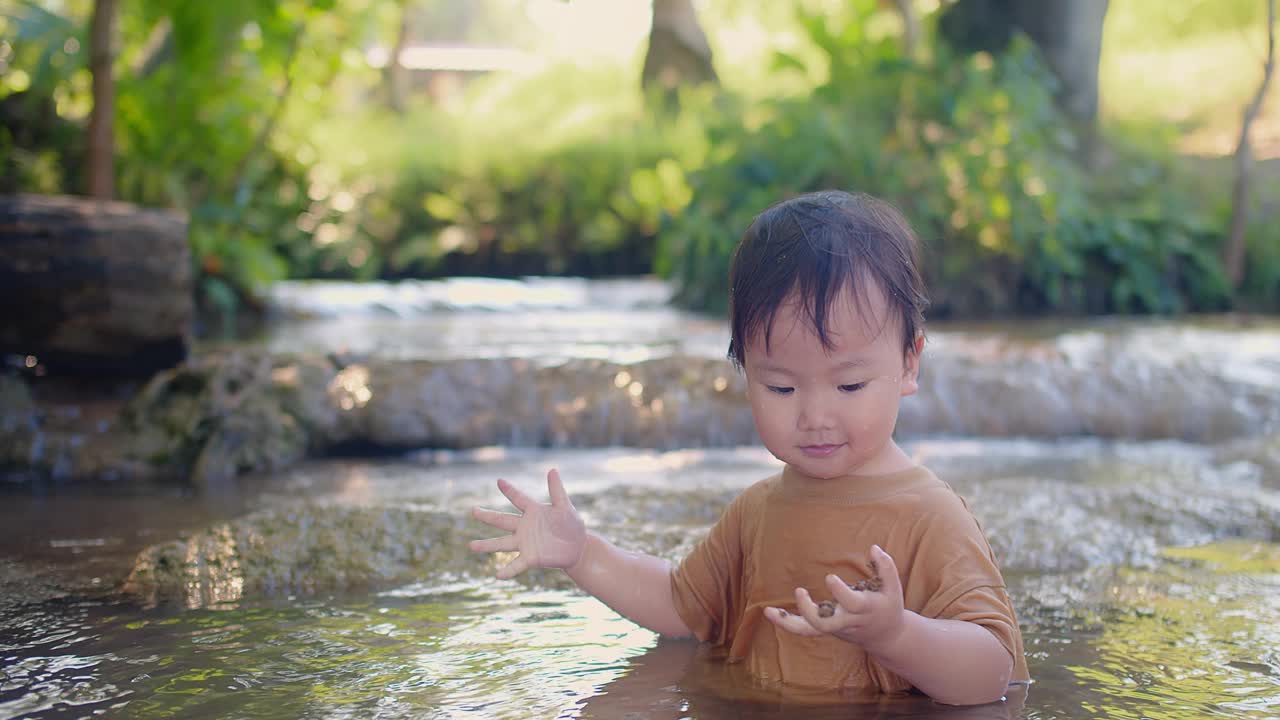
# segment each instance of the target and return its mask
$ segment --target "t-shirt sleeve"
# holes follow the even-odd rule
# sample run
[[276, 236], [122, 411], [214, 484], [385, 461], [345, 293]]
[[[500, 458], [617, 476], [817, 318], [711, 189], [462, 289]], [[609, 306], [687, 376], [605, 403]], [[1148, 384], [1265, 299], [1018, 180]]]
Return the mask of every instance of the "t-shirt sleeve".
[[924, 617], [974, 622], [992, 631], [1013, 657], [1020, 657], [1022, 648], [1016, 618], [995, 556], [980, 524], [959, 496], [950, 494], [952, 501], [943, 503], [930, 518], [923, 536], [918, 544], [911, 581], [910, 595], [916, 611]]
[[[989, 630], [1010, 654], [1014, 664], [1013, 680], [1026, 680], [1027, 674], [1020, 632], [1015, 613], [996, 559], [979, 523], [959, 497], [952, 494], [950, 499], [934, 508], [921, 524], [922, 534], [914, 544], [907, 581], [904, 587], [904, 607], [928, 618], [956, 620], [975, 623]], [[882, 670], [875, 673], [878, 683], [890, 689], [902, 689], [906, 682]]]
[[724, 512], [702, 541], [697, 544], [672, 573], [671, 585], [676, 610], [696, 637], [701, 641], [727, 645], [736, 622], [737, 609], [741, 601], [743, 557], [742, 532], [743, 506], [747, 501], [745, 493], [736, 498]]
[[923, 616], [970, 622], [983, 626], [993, 634], [1014, 660], [1013, 680], [1026, 679], [1024, 670], [1020, 670], [1023, 660], [1023, 650], [1020, 633], [1009, 596], [1004, 587], [987, 585], [971, 589], [937, 610], [937, 614], [922, 612]]

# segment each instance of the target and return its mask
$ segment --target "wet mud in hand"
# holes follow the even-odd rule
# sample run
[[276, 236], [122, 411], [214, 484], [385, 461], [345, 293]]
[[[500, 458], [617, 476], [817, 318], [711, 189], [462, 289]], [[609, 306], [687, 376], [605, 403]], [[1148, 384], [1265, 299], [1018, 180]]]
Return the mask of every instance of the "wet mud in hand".
[[[859, 581], [848, 586], [851, 590], [863, 592], [878, 592], [883, 588], [883, 583], [878, 571], [878, 567], [873, 559], [871, 566], [874, 573], [873, 577]], [[834, 615], [837, 605], [834, 601], [823, 601], [818, 604], [818, 613], [820, 617], [830, 617]]]

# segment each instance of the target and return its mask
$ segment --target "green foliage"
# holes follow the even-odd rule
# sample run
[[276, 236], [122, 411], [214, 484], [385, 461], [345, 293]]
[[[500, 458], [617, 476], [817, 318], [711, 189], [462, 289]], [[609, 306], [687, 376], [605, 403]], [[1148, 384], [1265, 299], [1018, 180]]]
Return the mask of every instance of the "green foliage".
[[[354, 46], [367, 19], [365, 2], [278, 2], [262, 0], [229, 4], [185, 2], [181, 0], [151, 0], [123, 17], [123, 35], [136, 39], [122, 60], [136, 67], [154, 66], [150, 71], [119, 73], [117, 116], [120, 126], [117, 170], [120, 195], [146, 204], [175, 205], [190, 212], [192, 246], [201, 280], [201, 298], [225, 315], [239, 305], [230, 298], [251, 298], [288, 273], [287, 256], [279, 250], [301, 235], [293, 228], [303, 202], [281, 196], [280, 186], [303, 184], [308, 168], [295, 160], [307, 147], [307, 137], [290, 122], [293, 117], [311, 115], [319, 104], [312, 99], [343, 69], [345, 49]], [[147, 53], [163, 52], [172, 48], [168, 61], [155, 62]]]
[[1274, 220], [1276, 213], [1275, 202], [1276, 198], [1272, 196], [1252, 209], [1251, 214], [1252, 221], [1246, 235], [1248, 262], [1242, 287], [1241, 295], [1247, 308], [1261, 311], [1274, 311], [1280, 303], [1280, 242], [1277, 242]]
[[[1213, 254], [1216, 243], [1205, 207], [1169, 181], [1171, 156], [1134, 153], [1114, 162], [1114, 170], [1092, 175], [1079, 164], [1080, 145], [1052, 103], [1053, 80], [1029, 42], [1018, 42], [1000, 59], [980, 55], [964, 60], [939, 55], [932, 71], [945, 81], [927, 86], [934, 94], [920, 103], [919, 140], [924, 168], [938, 168], [920, 192], [939, 201], [923, 213], [923, 222], [947, 244], [943, 267], [934, 267], [935, 282], [953, 294], [941, 309], [968, 313], [1021, 311], [1112, 312], [1175, 312], [1222, 307], [1228, 292]], [[1116, 142], [1114, 152], [1125, 153], [1124, 144]]]
[[[194, 3], [183, 0], [149, 0], [119, 4], [119, 53], [116, 63], [116, 179], [119, 198], [147, 205], [175, 207], [187, 211], [201, 299], [227, 314], [287, 273], [286, 257], [279, 249], [298, 234], [290, 231], [300, 211], [300, 202], [282, 202], [276, 189], [285, 183], [301, 184], [308, 169], [295, 159], [306, 149], [307, 138], [295, 119], [315, 114], [324, 90], [351, 59], [347, 50], [362, 41], [371, 20], [368, 0], [252, 0], [234, 3]], [[15, 28], [12, 62], [26, 78], [33, 104], [57, 102], [57, 119], [81, 134], [90, 104], [85, 36], [92, 3], [72, 4], [62, 16], [25, 1], [10, 5], [2, 21]], [[39, 172], [46, 164], [70, 170], [82, 165], [83, 143], [62, 137], [36, 137], [20, 143], [0, 134], [4, 164], [21, 169], [20, 189], [48, 192], [77, 192], [80, 181], [70, 171], [58, 176]], [[14, 95], [13, 73], [0, 93], [0, 103]], [[44, 118], [24, 118], [28, 128]]]
[[1107, 21], [1109, 31], [1124, 37], [1126, 44], [1133, 46], [1163, 46], [1190, 41], [1202, 36], [1226, 32], [1233, 32], [1253, 27], [1265, 27], [1267, 12], [1265, 0], [1182, 0], [1172, 3], [1161, 0], [1117, 0], [1109, 6]]
[[[567, 66], [548, 69], [534, 81], [507, 77], [477, 84], [456, 110], [416, 107], [402, 118], [375, 112], [329, 124], [317, 131], [318, 144], [331, 150], [315, 169], [330, 179], [317, 193], [314, 183], [306, 221], [317, 226], [312, 244], [291, 248], [293, 271], [310, 276], [398, 277], [449, 274], [611, 274], [640, 272], [652, 265], [654, 239], [665, 218], [680, 211], [690, 198], [683, 168], [698, 162], [706, 141], [693, 113], [678, 119], [655, 119], [644, 112], [638, 97], [619, 94], [613, 88], [629, 80], [618, 73], [577, 70]], [[369, 140], [357, 148], [341, 148], [341, 137], [354, 133]], [[691, 94], [685, 105], [704, 106], [708, 98]], [[578, 103], [571, 113], [563, 110], [585, 94], [599, 100]]]
[[64, 77], [70, 82], [86, 83], [87, 75], [77, 51], [84, 44], [84, 32], [74, 23], [31, 2], [0, 0], [0, 192], [30, 191], [55, 192], [66, 185], [80, 181], [76, 167], [62, 163], [59, 148], [75, 148], [80, 142], [81, 131], [60, 117], [59, 110], [74, 112], [66, 91], [59, 92], [59, 82]]
[[[924, 241], [925, 265], [937, 315], [1024, 312], [1173, 312], [1224, 308], [1231, 297], [1216, 256], [1222, 224], [1206, 203], [1170, 181], [1172, 159], [1168, 151], [1136, 153], [1115, 162], [1112, 171], [1093, 176], [1078, 163], [1079, 143], [1053, 106], [1051, 77], [1030, 43], [1020, 40], [1003, 56], [954, 57], [939, 47], [927, 61], [907, 63], [895, 41], [870, 41], [862, 30], [878, 11], [875, 3], [861, 1], [845, 27], [813, 16], [801, 22], [826, 59], [826, 79], [807, 99], [770, 102], [753, 123], [727, 116], [709, 130], [713, 147], [707, 164], [692, 176], [693, 200], [664, 236], [659, 268], [677, 281], [679, 300], [693, 307], [722, 311], [727, 295], [727, 266], [730, 250], [755, 213], [779, 199], [827, 187], [864, 191], [890, 199], [904, 209]], [[778, 65], [813, 72], [788, 56]]]
[[[1169, 138], [1145, 128], [1110, 128], [1111, 159], [1096, 175], [1081, 168], [1079, 143], [1052, 103], [1052, 79], [1032, 46], [1021, 41], [1002, 57], [957, 57], [927, 41], [932, 54], [913, 61], [902, 56], [891, 13], [874, 0], [803, 1], [793, 25], [808, 41], [774, 57], [768, 75], [737, 92], [689, 91], [675, 114], [658, 117], [646, 112], [635, 67], [551, 67], [536, 74], [501, 73], [470, 83], [462, 97], [430, 103], [419, 97], [402, 116], [380, 107], [379, 73], [366, 65], [359, 49], [394, 37], [395, 4], [361, 0], [251, 0], [235, 3], [141, 0], [120, 5], [120, 53], [117, 63], [117, 185], [121, 199], [187, 210], [202, 303], [228, 318], [280, 277], [393, 278], [449, 274], [634, 273], [655, 270], [676, 280], [681, 303], [708, 311], [723, 309], [729, 253], [755, 213], [781, 198], [835, 186], [882, 195], [902, 207], [922, 235], [935, 315], [1034, 312], [1178, 312], [1240, 306], [1274, 308], [1280, 299], [1280, 246], [1263, 220], [1251, 227], [1249, 273], [1241, 293], [1232, 298], [1217, 258], [1227, 215], [1225, 183], [1209, 186], [1188, 175]], [[85, 37], [91, 1], [75, 0], [52, 6], [22, 0], [0, 0], [0, 167], [13, 189], [54, 193], [78, 190], [89, 95]], [[1233, 0], [1216, 22], [1227, 31], [1255, 18]], [[1212, 14], [1206, 0], [1187, 5], [1192, 16]], [[1118, 2], [1109, 23], [1128, 16]]]

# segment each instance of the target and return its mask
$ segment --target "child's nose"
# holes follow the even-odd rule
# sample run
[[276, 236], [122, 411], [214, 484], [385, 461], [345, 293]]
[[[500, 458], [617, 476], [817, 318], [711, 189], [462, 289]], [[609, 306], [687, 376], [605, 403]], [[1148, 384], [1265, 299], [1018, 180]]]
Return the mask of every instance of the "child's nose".
[[806, 431], [823, 430], [828, 429], [833, 426], [833, 418], [829, 404], [818, 398], [812, 398], [802, 403], [797, 422], [799, 429]]

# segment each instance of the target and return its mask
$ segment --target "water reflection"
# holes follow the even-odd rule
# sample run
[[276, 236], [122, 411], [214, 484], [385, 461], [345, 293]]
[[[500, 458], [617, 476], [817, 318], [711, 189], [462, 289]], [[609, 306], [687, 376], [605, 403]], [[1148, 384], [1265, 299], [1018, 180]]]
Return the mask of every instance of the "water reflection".
[[[619, 617], [596, 600], [574, 593], [485, 580], [424, 583], [369, 596], [226, 604], [199, 610], [145, 609], [111, 602], [63, 600], [4, 610], [0, 632], [0, 718], [47, 718], [96, 713], [129, 718], [331, 718], [335, 717], [620, 718], [1028, 718], [1142, 717], [1169, 720], [1211, 717], [1265, 718], [1280, 710], [1280, 575], [1274, 572], [1280, 546], [1228, 543], [1172, 555], [1152, 570], [1014, 578], [1010, 586], [1020, 607], [1034, 684], [1027, 693], [1014, 689], [1003, 704], [951, 709], [918, 696], [868, 697], [808, 696], [757, 685], [691, 642], [663, 640]], [[1066, 606], [1043, 601], [1055, 584], [1078, 593]], [[1257, 564], [1216, 564], [1204, 557], [1237, 558], [1251, 552]]]
[[[1186, 562], [1163, 565], [1160, 572], [1123, 570], [1112, 592], [1118, 601], [1101, 620], [1100, 634], [1093, 642], [1099, 661], [1069, 668], [1080, 681], [1098, 688], [1097, 712], [1108, 717], [1144, 715], [1154, 720], [1199, 717], [1275, 717], [1280, 711], [1280, 599], [1280, 547], [1259, 543], [1229, 542], [1187, 550], [1173, 550], [1168, 555]], [[1149, 708], [1153, 698], [1160, 700], [1159, 709]], [[1203, 578], [1205, 571], [1217, 573], [1213, 578]]]
[[620, 619], [600, 603], [561, 593], [529, 593], [514, 585], [492, 591], [461, 585], [430, 590], [408, 588], [373, 598], [298, 602], [276, 605], [232, 605], [184, 613], [93, 603], [48, 607], [29, 616], [30, 622], [6, 623], [1, 647], [6, 656], [20, 652], [28, 657], [6, 666], [0, 691], [0, 718], [52, 716], [58, 712], [103, 710], [134, 718], [270, 717], [277, 718], [356, 716], [406, 717], [471, 715], [503, 718], [552, 717], [621, 673], [628, 658], [652, 644], [652, 635]]
[[[726, 718], [895, 717], [1150, 718], [1274, 717], [1280, 709], [1280, 549], [1264, 540], [1276, 537], [1280, 497], [1235, 465], [1221, 466], [1210, 449], [1178, 443], [1037, 442], [939, 438], [906, 445], [975, 503], [1005, 562], [1035, 681], [1024, 703], [959, 710], [935, 705], [924, 698], [843, 698], [835, 705], [761, 686], [680, 643], [665, 643], [567, 587], [560, 573], [533, 573], [523, 582], [495, 583], [465, 547], [462, 508], [501, 501], [492, 481], [497, 476], [533, 482], [553, 459], [544, 452], [515, 448], [424, 452], [401, 461], [323, 463], [299, 466], [238, 497], [202, 506], [189, 496], [134, 492], [8, 496], [0, 504], [0, 553], [24, 557], [25, 566], [0, 559], [0, 718], [109, 717], [479, 717], [673, 717]], [[683, 555], [741, 486], [777, 468], [761, 447], [660, 452], [616, 449], [554, 453], [582, 513], [622, 545], [673, 558]], [[65, 567], [84, 577], [108, 577], [142, 545], [176, 537], [182, 527], [194, 528], [174, 558], [195, 560], [179, 603], [148, 606], [35, 589], [34, 565]], [[379, 576], [386, 592], [288, 597], [323, 571]]]
[[1025, 685], [1011, 686], [1003, 701], [979, 706], [961, 707], [940, 705], [919, 694], [834, 693], [761, 685], [747, 674], [742, 664], [726, 664], [702, 647], [690, 641], [659, 639], [651, 649], [629, 661], [627, 671], [574, 709], [573, 718], [626, 718], [657, 720], [678, 720], [684, 718], [842, 718], [945, 718], [953, 720], [1009, 720], [1022, 717], [1028, 693]]
[[[179, 541], [156, 543], [179, 534], [170, 526], [197, 507], [188, 499], [174, 498], [170, 506], [152, 501], [144, 505], [155, 516], [133, 513], [129, 538], [100, 534], [101, 544], [64, 546], [78, 535], [59, 531], [45, 547], [50, 557], [124, 560], [124, 571], [93, 570], [106, 578], [132, 570], [131, 590], [146, 598], [175, 597], [190, 605], [289, 592], [314, 592], [396, 584], [486, 570], [478, 557], [465, 551], [465, 541], [484, 537], [485, 528], [466, 519], [471, 505], [502, 506], [493, 478], [504, 477], [537, 491], [537, 481], [552, 463], [559, 466], [585, 519], [623, 546], [678, 561], [740, 490], [751, 482], [776, 472], [779, 465], [761, 448], [679, 450], [665, 453], [619, 449], [553, 453], [497, 447], [466, 452], [430, 451], [399, 461], [313, 463], [291, 469], [242, 502], [257, 509], [234, 519], [208, 522], [196, 515]], [[1176, 443], [1126, 444], [934, 439], [903, 446], [936, 471], [973, 504], [1006, 572], [1052, 573], [1112, 566], [1151, 566], [1163, 547], [1201, 544], [1230, 537], [1271, 538], [1280, 528], [1280, 495], [1262, 484], [1254, 469], [1242, 463], [1218, 464], [1212, 451]], [[0, 518], [23, 519], [21, 554], [42, 534], [43, 520], [74, 518], [85, 524], [90, 510], [77, 503], [14, 500], [0, 508]], [[136, 541], [149, 535], [155, 538], [144, 553]]]

